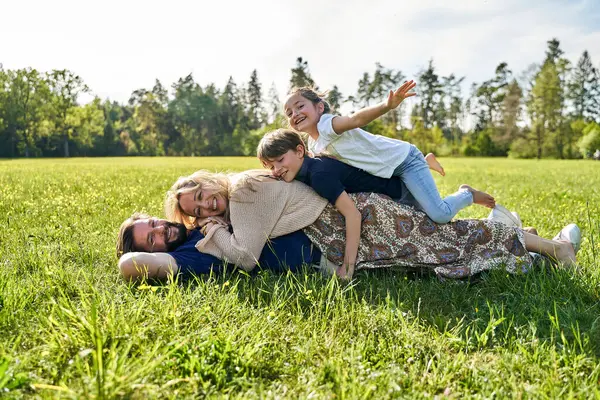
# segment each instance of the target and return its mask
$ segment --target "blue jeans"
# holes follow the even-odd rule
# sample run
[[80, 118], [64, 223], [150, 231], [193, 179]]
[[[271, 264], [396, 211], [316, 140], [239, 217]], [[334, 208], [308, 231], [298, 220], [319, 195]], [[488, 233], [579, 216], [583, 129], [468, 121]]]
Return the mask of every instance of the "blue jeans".
[[393, 176], [398, 176], [404, 183], [408, 191], [400, 200], [401, 203], [412, 205], [422, 210], [436, 223], [447, 223], [462, 209], [473, 203], [473, 197], [470, 191], [463, 189], [442, 199], [422, 153], [417, 147], [411, 144], [411, 148], [407, 157], [394, 171]]

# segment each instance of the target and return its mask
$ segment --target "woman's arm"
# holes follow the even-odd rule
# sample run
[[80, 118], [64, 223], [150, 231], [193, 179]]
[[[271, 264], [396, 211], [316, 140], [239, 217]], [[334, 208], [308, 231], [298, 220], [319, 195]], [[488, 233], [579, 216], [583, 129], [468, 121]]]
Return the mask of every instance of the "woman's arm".
[[196, 246], [199, 251], [213, 255], [247, 271], [252, 270], [256, 265], [264, 246], [271, 235], [287, 203], [286, 193], [291, 193], [285, 190], [290, 183], [269, 180], [265, 182], [254, 182], [253, 190], [245, 190], [236, 194], [236, 199], [229, 202], [230, 216], [233, 234], [225, 226], [218, 224], [211, 224], [205, 231], [205, 238], [199, 241]]
[[[250, 271], [254, 269], [268, 238], [268, 234], [258, 227], [262, 221], [258, 221], [247, 218], [247, 225], [240, 225], [240, 227], [235, 229], [235, 233], [231, 233], [227, 228], [222, 225], [215, 224], [210, 227], [204, 239], [200, 240], [196, 246], [199, 251], [211, 254], [246, 271]], [[255, 230], [245, 228], [254, 226]]]
[[138, 281], [145, 277], [149, 279], [165, 279], [172, 275], [176, 275], [180, 271], [176, 261], [172, 256], [167, 253], [156, 253], [133, 252], [124, 254], [119, 260], [118, 265], [124, 279], [131, 281]]
[[364, 126], [393, 109], [397, 108], [402, 101], [406, 98], [416, 95], [416, 92], [408, 92], [416, 86], [415, 82], [411, 80], [405, 83], [395, 91], [390, 90], [387, 101], [361, 109], [349, 116], [338, 116], [333, 118], [332, 123], [333, 130], [338, 134], [341, 134], [346, 131]]
[[341, 214], [345, 217], [346, 227], [346, 244], [343, 265], [337, 269], [336, 274], [341, 278], [351, 280], [353, 273], [358, 251], [361, 227], [361, 215], [349, 195], [344, 191], [338, 198], [335, 203], [335, 206]]
[[196, 249], [209, 254], [249, 271], [254, 268], [268, 239], [284, 235], [303, 228], [313, 223], [325, 208], [327, 201], [316, 194], [312, 189], [300, 182], [296, 181], [289, 183], [270, 179], [255, 183], [252, 190], [241, 192], [236, 192], [230, 203], [230, 217], [233, 234], [223, 225], [213, 225], [207, 233], [205, 238], [196, 243]]

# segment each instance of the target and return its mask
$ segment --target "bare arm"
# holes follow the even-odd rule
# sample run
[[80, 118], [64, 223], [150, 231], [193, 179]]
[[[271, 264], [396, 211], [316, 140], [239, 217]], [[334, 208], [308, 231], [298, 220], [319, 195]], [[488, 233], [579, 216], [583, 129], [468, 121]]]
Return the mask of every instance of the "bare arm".
[[344, 256], [344, 263], [336, 272], [339, 277], [345, 279], [351, 279], [353, 274], [358, 251], [361, 227], [361, 215], [354, 203], [347, 193], [343, 191], [336, 201], [335, 206], [341, 214], [345, 217], [346, 227], [346, 244]]
[[395, 91], [390, 90], [387, 101], [371, 106], [359, 110], [353, 114], [348, 116], [340, 116], [333, 118], [332, 123], [333, 130], [338, 134], [341, 134], [346, 131], [364, 126], [385, 114], [391, 110], [396, 108], [406, 98], [416, 95], [416, 92], [409, 92], [417, 85], [412, 80], [405, 83]]
[[168, 276], [177, 274], [179, 270], [176, 260], [172, 256], [167, 253], [157, 253], [131, 252], [123, 255], [119, 260], [118, 266], [124, 279], [131, 281], [139, 281], [144, 277], [152, 279], [166, 279]]

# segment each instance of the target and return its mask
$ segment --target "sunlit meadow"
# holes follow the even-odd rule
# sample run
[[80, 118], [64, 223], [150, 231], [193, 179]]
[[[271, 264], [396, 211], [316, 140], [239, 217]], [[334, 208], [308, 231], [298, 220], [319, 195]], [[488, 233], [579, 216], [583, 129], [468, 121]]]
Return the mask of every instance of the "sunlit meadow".
[[[579, 223], [584, 235], [578, 269], [541, 268], [525, 275], [510, 275], [498, 270], [473, 282], [439, 282], [435, 277], [417, 277], [395, 270], [358, 273], [352, 285], [341, 285], [310, 270], [295, 274], [260, 273], [250, 276], [234, 271], [222, 276], [204, 277], [185, 283], [130, 285], [121, 280], [116, 266], [115, 241], [118, 225], [135, 210], [162, 216], [162, 196], [177, 177], [201, 168], [236, 171], [259, 166], [253, 158], [145, 158], [0, 161], [0, 398], [174, 398], [220, 397], [243, 398], [450, 398], [481, 397], [600, 398], [600, 161], [536, 161], [493, 159], [444, 159], [447, 177], [436, 177], [441, 193], [450, 193], [462, 182], [491, 192], [501, 204], [519, 213], [525, 224], [536, 227], [542, 236], [553, 237], [567, 222]], [[483, 218], [488, 211], [476, 205], [458, 214], [464, 218]]]

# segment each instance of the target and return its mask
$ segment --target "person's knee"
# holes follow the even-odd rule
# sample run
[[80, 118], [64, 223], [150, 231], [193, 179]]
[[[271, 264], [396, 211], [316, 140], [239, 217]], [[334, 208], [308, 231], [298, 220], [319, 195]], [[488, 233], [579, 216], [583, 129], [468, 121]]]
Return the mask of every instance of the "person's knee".
[[445, 224], [451, 221], [453, 217], [453, 215], [449, 212], [445, 212], [442, 210], [436, 210], [433, 212], [427, 212], [428, 215], [430, 219], [436, 223], [441, 224]]

